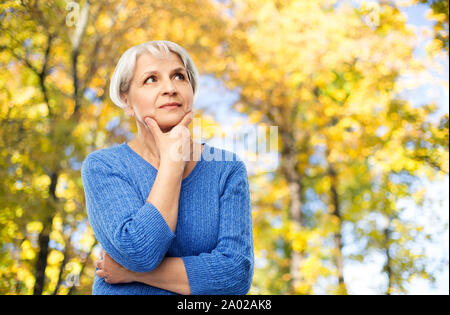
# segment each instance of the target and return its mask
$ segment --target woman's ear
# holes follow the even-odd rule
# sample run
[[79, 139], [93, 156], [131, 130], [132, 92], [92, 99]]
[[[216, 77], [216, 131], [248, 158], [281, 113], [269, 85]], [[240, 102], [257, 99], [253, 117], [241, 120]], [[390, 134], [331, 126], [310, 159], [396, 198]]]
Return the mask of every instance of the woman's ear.
[[129, 105], [128, 102], [128, 98], [126, 93], [120, 93], [120, 97], [123, 102], [127, 105]]
[[123, 102], [127, 105], [124, 109], [125, 112], [128, 117], [130, 118], [134, 116], [134, 111], [132, 107], [128, 102], [128, 99], [127, 94], [123, 93], [121, 93], [120, 96]]
[[127, 106], [124, 110], [126, 114], [129, 118], [132, 118], [134, 115], [134, 110], [130, 107], [132, 106]]

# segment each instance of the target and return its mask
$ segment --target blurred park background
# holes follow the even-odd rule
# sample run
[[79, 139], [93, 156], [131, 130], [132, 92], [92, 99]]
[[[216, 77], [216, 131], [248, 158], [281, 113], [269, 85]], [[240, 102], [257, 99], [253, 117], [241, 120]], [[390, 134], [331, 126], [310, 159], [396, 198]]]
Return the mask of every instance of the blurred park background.
[[[90, 294], [99, 247], [87, 220], [80, 168], [87, 153], [132, 139], [137, 127], [108, 97], [109, 80], [120, 55], [131, 46], [151, 40], [169, 40], [177, 43], [188, 51], [200, 71], [200, 93], [194, 108], [203, 126], [278, 126], [277, 166], [269, 171], [260, 165], [248, 164], [253, 217], [255, 254], [255, 274], [250, 294], [449, 294], [448, 216], [449, 156], [448, 114], [449, 0], [381, 0], [377, 1], [299, 0], [128, 0], [71, 1], [5, 0], [0, 6], [0, 294]], [[220, 146], [223, 134], [204, 134], [207, 143]]]

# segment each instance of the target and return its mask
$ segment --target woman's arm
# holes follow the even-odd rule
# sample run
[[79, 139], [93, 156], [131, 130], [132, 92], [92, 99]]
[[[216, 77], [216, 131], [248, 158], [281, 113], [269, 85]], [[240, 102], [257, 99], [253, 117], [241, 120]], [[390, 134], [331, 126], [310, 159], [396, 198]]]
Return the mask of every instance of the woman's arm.
[[188, 111], [184, 116], [182, 120], [167, 133], [162, 132], [155, 120], [147, 118], [146, 122], [154, 138], [160, 153], [160, 164], [156, 178], [151, 191], [146, 201], [153, 204], [161, 211], [161, 213], [173, 233], [175, 232], [178, 214], [178, 205], [183, 174], [188, 161], [183, 158], [186, 157], [175, 154], [180, 152], [192, 154], [192, 141], [188, 127], [192, 119], [192, 111]]
[[126, 170], [121, 169], [121, 164], [109, 159], [99, 158], [95, 154], [87, 157], [83, 163], [82, 170], [82, 177], [86, 200], [86, 204], [89, 221], [97, 239], [108, 254], [124, 267], [131, 270], [143, 272], [151, 270], [158, 266], [166, 255], [167, 251], [175, 236], [165, 219], [163, 214], [166, 209], [160, 209], [152, 203], [146, 201], [137, 193], [136, 189], [129, 181], [126, 175]]
[[135, 281], [143, 283], [166, 290], [174, 292], [185, 295], [190, 295], [191, 293], [187, 275], [183, 260], [179, 257], [166, 257], [162, 262], [157, 268], [150, 272], [142, 273], [136, 273]]
[[222, 295], [247, 294], [251, 286], [253, 275], [254, 260], [253, 249], [253, 237], [251, 205], [247, 169], [243, 161], [238, 161], [226, 178], [223, 194], [219, 196], [219, 231], [217, 245], [211, 252], [192, 256], [185, 256], [181, 257], [184, 263], [190, 286], [191, 294], [217, 294]]
[[[177, 222], [179, 201], [183, 173], [183, 169], [174, 167], [171, 165], [171, 161], [163, 160], [160, 164], [159, 169], [151, 190], [147, 198], [147, 202], [153, 204], [161, 213], [172, 232], [175, 232]], [[174, 171], [175, 168], [179, 171]]]
[[96, 273], [98, 277], [104, 278], [106, 283], [113, 284], [135, 282], [139, 282], [173, 292], [185, 295], [191, 294], [191, 293], [185, 267], [181, 258], [177, 257], [166, 257], [158, 267], [149, 272], [133, 272], [125, 268], [116, 262], [105, 252], [103, 260], [96, 260], [96, 266], [98, 269]]

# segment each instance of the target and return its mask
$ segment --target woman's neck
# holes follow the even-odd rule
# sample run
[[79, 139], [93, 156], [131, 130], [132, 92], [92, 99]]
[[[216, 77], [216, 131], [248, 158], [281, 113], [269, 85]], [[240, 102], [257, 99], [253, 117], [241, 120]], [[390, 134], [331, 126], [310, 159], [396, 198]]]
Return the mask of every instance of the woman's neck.
[[153, 165], [159, 168], [160, 160], [160, 153], [157, 146], [155, 141], [152, 135], [145, 135], [139, 134], [129, 143], [134, 150], [146, 160]]
[[[127, 143], [130, 147], [147, 161], [158, 169], [160, 164], [160, 153], [155, 141], [151, 134], [148, 135], [138, 134], [135, 138]], [[197, 152], [194, 152], [195, 145], [191, 136], [190, 141], [190, 161], [196, 161], [199, 159], [199, 155], [202, 151], [201, 146], [197, 147]]]

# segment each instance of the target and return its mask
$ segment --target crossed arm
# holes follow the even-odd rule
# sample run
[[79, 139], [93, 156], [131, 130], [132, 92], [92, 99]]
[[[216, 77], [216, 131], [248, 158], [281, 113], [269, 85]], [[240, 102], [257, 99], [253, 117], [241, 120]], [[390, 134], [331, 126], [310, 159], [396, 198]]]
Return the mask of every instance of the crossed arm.
[[164, 258], [160, 265], [152, 271], [146, 272], [134, 272], [127, 269], [116, 262], [106, 253], [102, 252], [103, 259], [98, 260], [94, 263], [98, 269], [96, 273], [98, 277], [104, 278], [106, 283], [113, 284], [135, 282], [139, 282], [166, 290], [185, 295], [191, 294], [190, 288], [186, 271], [183, 260], [179, 257], [168, 257]]

